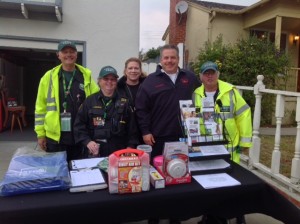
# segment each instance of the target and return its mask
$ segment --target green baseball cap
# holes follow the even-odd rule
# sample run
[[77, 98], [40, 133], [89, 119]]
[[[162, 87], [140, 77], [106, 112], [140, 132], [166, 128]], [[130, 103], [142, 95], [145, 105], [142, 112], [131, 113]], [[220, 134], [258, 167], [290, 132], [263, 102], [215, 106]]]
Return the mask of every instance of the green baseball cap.
[[203, 64], [202, 65], [200, 68], [200, 73], [202, 73], [202, 74], [207, 71], [210, 70], [218, 71], [218, 65], [215, 63], [211, 61], [208, 61]]
[[64, 40], [60, 42], [59, 41], [58, 47], [58, 51], [60, 51], [64, 49], [65, 47], [69, 47], [72, 48], [77, 51], [77, 49], [75, 43], [75, 42], [68, 40]]
[[100, 79], [106, 77], [104, 76], [111, 75], [109, 74], [116, 76], [114, 77], [119, 78], [118, 74], [117, 73], [116, 69], [111, 66], [104, 66], [100, 71], [99, 76], [98, 78]]

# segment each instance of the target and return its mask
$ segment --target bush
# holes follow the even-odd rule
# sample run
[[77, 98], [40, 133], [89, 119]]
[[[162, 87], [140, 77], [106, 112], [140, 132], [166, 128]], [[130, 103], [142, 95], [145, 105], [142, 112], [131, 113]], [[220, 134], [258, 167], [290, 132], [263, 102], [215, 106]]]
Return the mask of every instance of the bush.
[[159, 55], [160, 57], [160, 49], [158, 48], [156, 49], [152, 47], [152, 48], [147, 51], [146, 54], [147, 58], [150, 59], [156, 59]]

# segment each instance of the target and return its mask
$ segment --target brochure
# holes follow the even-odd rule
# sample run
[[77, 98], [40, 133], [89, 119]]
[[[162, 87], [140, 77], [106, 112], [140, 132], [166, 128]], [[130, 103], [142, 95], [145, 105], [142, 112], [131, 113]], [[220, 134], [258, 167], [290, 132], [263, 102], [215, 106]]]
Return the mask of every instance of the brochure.
[[224, 145], [208, 145], [206, 146], [195, 146], [191, 147], [190, 155], [189, 155], [190, 157], [197, 156], [207, 156], [224, 155], [229, 155], [230, 153], [226, 148]]
[[188, 133], [188, 136], [192, 137], [193, 136], [198, 136], [200, 135], [200, 131], [199, 118], [194, 117], [190, 117], [186, 119], [186, 125]]

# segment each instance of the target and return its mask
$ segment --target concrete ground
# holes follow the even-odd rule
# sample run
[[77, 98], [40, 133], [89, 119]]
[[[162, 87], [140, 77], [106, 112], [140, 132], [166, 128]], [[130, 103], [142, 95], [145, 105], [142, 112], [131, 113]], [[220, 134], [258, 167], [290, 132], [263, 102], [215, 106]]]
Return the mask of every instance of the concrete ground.
[[[25, 141], [1, 141], [0, 144], [0, 180], [2, 180], [4, 175], [7, 170], [9, 163], [13, 155], [13, 154], [16, 150], [17, 149], [21, 147], [29, 147], [35, 149], [37, 146], [37, 142]], [[283, 223], [270, 217], [262, 214], [250, 214], [245, 216], [247, 224], [281, 224]], [[183, 224], [195, 224], [202, 219], [200, 217], [196, 217], [185, 221], [180, 222]], [[143, 221], [126, 223], [129, 224], [147, 224], [146, 220]], [[161, 220], [160, 223], [163, 224], [168, 224], [168, 220]], [[230, 220], [229, 224], [235, 224], [235, 220]]]

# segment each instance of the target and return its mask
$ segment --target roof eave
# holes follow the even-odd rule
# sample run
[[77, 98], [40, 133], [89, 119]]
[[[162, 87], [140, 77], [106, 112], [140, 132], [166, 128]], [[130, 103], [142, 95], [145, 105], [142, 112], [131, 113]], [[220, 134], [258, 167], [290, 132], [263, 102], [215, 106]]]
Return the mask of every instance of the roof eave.
[[271, 1], [272, 0], [262, 0], [254, 4], [244, 8], [240, 10], [228, 10], [217, 8], [209, 8], [195, 4], [196, 3], [189, 2], [189, 4], [194, 5], [192, 6], [198, 7], [202, 9], [204, 9], [209, 12], [214, 11], [221, 13], [228, 14], [242, 14], [255, 8], [259, 7], [264, 4]]

